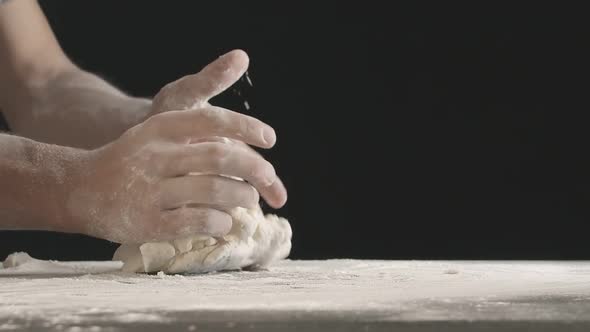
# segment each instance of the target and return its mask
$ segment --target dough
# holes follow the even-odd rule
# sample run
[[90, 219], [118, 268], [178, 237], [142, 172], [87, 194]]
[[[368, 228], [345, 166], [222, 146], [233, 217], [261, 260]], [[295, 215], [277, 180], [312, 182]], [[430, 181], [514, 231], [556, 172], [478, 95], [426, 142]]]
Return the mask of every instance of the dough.
[[67, 261], [43, 260], [34, 258], [25, 252], [16, 252], [9, 255], [0, 266], [0, 277], [5, 276], [67, 276], [113, 272], [120, 271], [122, 265], [121, 262], [101, 261]]
[[260, 208], [253, 209], [235, 208], [230, 213], [233, 219], [232, 228], [228, 234], [222, 238], [215, 238], [208, 236], [196, 235], [167, 242], [159, 242], [139, 244], [123, 244], [115, 252], [113, 259], [123, 261], [123, 271], [132, 272], [153, 272], [162, 271], [166, 273], [202, 273], [226, 270], [236, 270], [242, 268], [258, 269], [266, 267], [275, 261], [286, 258], [290, 254], [292, 230], [286, 219], [270, 214], [265, 216]]
[[39, 260], [32, 258], [28, 253], [24, 252], [16, 252], [11, 254], [4, 260], [3, 264], [3, 268], [14, 268], [31, 262], [38, 261], [40, 261]]

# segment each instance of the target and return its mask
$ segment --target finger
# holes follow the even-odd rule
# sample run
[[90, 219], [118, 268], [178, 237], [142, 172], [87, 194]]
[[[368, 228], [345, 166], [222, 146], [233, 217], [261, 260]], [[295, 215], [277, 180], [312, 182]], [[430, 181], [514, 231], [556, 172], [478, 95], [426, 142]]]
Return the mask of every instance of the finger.
[[[269, 205], [274, 208], [280, 208], [285, 205], [288, 198], [288, 194], [286, 189], [283, 183], [277, 174], [276, 180], [271, 186], [261, 187], [259, 190], [260, 194]], [[220, 142], [228, 144], [232, 144], [239, 148], [241, 148], [251, 152], [263, 158], [256, 150], [240, 141], [226, 139], [224, 140], [220, 140]]]
[[165, 86], [154, 99], [154, 107], [157, 111], [184, 110], [204, 105], [208, 100], [224, 91], [236, 82], [244, 73], [248, 69], [249, 59], [246, 53], [241, 50], [234, 50], [220, 57], [208, 65], [196, 74], [186, 76]]
[[200, 234], [218, 237], [226, 235], [230, 231], [232, 224], [232, 219], [230, 215], [224, 212], [212, 208], [196, 207], [184, 207], [173, 210], [162, 211], [160, 223], [156, 225], [155, 236], [147, 241], [160, 241], [171, 240], [196, 234]]
[[259, 194], [251, 185], [243, 181], [216, 175], [188, 175], [185, 176], [167, 179], [161, 183], [161, 193], [162, 197], [161, 204], [162, 209], [172, 209], [191, 204], [197, 204], [224, 207], [237, 207], [252, 208], [258, 204], [259, 200]]
[[[285, 205], [288, 198], [288, 193], [283, 183], [277, 174], [276, 181], [270, 186], [259, 186], [259, 190], [260, 194], [269, 205], [274, 208], [279, 208]], [[208, 138], [204, 138], [192, 143], [213, 142], [227, 144], [235, 148], [244, 149], [250, 153], [254, 154], [263, 160], [263, 157], [254, 149], [241, 141], [233, 140], [223, 137], [210, 137]], [[189, 171], [181, 174], [189, 173]], [[173, 174], [176, 175], [181, 175], [179, 174]]]
[[144, 122], [145, 128], [150, 135], [155, 133], [161, 137], [185, 143], [213, 136], [226, 137], [236, 139], [252, 145], [264, 148], [271, 148], [276, 142], [276, 135], [273, 128], [259, 120], [255, 118], [219, 107], [209, 106], [197, 110], [177, 111], [172, 111], [154, 115]]
[[277, 177], [276, 181], [271, 185], [267, 187], [262, 188], [259, 192], [266, 202], [272, 207], [276, 209], [283, 207], [286, 204], [288, 197], [287, 191], [283, 183], [279, 177]]
[[245, 146], [249, 146], [246, 144], [241, 142], [224, 137], [212, 136], [214, 137], [209, 137], [201, 138], [194, 140], [191, 141], [190, 144], [204, 143], [207, 142], [214, 142], [232, 145], [235, 145], [239, 142]]
[[206, 142], [183, 146], [173, 151], [167, 156], [162, 159], [168, 160], [168, 164], [164, 166], [165, 171], [164, 176], [175, 176], [184, 175], [190, 173], [197, 173], [216, 174], [237, 177], [245, 180], [252, 185], [260, 192], [266, 192], [265, 188], [270, 186], [277, 181], [276, 173], [273, 166], [261, 156], [252, 150], [249, 150], [233, 145], [214, 142]]

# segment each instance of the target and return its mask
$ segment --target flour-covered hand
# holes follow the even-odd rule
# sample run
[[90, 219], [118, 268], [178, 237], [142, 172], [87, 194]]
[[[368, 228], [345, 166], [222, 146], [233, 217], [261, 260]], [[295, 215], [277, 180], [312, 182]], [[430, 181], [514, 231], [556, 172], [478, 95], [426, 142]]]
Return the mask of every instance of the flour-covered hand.
[[285, 203], [286, 193], [272, 165], [252, 150], [238, 144], [226, 144], [209, 138], [222, 137], [262, 148], [271, 148], [276, 140], [275, 132], [270, 126], [254, 118], [209, 104], [208, 100], [234, 83], [247, 68], [247, 56], [242, 51], [233, 51], [218, 59], [197, 74], [185, 77], [164, 87], [154, 100], [154, 114], [145, 121], [125, 132], [120, 138], [101, 148], [81, 153], [80, 161], [68, 169], [68, 185], [63, 187], [63, 214], [80, 232], [122, 243], [136, 243], [166, 240], [194, 234], [225, 235], [233, 225], [227, 211], [235, 207], [251, 208], [258, 205], [259, 191], [271, 206], [279, 207]]

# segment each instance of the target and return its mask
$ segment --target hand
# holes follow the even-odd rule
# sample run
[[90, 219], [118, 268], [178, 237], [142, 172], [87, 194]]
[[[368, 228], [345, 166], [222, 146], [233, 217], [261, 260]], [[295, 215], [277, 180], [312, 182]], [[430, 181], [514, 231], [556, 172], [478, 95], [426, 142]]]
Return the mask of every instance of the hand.
[[271, 148], [276, 140], [274, 129], [254, 118], [211, 105], [207, 101], [233, 84], [247, 68], [247, 56], [242, 51], [233, 51], [220, 58], [195, 75], [185, 77], [164, 87], [154, 100], [154, 115], [126, 132], [117, 140], [97, 150], [85, 151], [68, 171], [68, 185], [64, 186], [65, 210], [62, 215], [82, 233], [122, 243], [135, 243], [167, 240], [195, 234], [224, 235], [230, 230], [232, 222], [226, 211], [236, 206], [249, 208], [258, 204], [259, 192], [271, 206], [280, 207], [286, 202], [286, 192], [272, 165], [253, 151], [236, 144], [225, 144], [209, 138], [224, 137], [263, 148]]
[[[195, 110], [210, 107], [209, 100], [224, 91], [236, 82], [248, 70], [249, 59], [246, 53], [240, 50], [235, 50], [222, 56], [210, 64], [197, 74], [186, 76], [165, 86], [161, 90], [153, 99], [151, 115], [174, 110]], [[276, 177], [272, 185], [268, 186], [254, 186], [271, 207], [280, 208], [287, 202], [287, 192], [280, 178]], [[226, 148], [234, 152], [242, 152], [227, 160], [228, 163], [237, 164], [242, 162], [240, 157], [241, 153], [245, 153], [251, 157], [262, 158], [257, 152], [244, 143], [242, 138], [238, 136], [233, 142], [237, 144]], [[228, 143], [228, 140], [221, 140], [217, 136], [198, 139], [193, 139], [190, 143], [214, 141], [218, 143]], [[270, 131], [268, 140], [274, 145], [276, 138], [274, 131]]]

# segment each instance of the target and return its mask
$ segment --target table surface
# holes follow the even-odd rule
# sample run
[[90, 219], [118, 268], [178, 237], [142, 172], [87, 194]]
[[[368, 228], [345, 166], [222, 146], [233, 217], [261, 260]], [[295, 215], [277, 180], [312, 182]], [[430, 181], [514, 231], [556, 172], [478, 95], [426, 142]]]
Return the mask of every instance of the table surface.
[[34, 269], [0, 269], [0, 330], [36, 330], [41, 328], [68, 331], [116, 331], [120, 330], [157, 331], [167, 328], [189, 331], [228, 330], [350, 330], [390, 330], [394, 327], [402, 331], [486, 330], [490, 328], [505, 330], [533, 327], [538, 330], [590, 330], [590, 262], [512, 261], [376, 261], [354, 260], [302, 261], [285, 260], [273, 266], [269, 270], [252, 272], [238, 271], [197, 275], [130, 274], [119, 272], [120, 262], [70, 262], [63, 271], [57, 270], [48, 275]]

